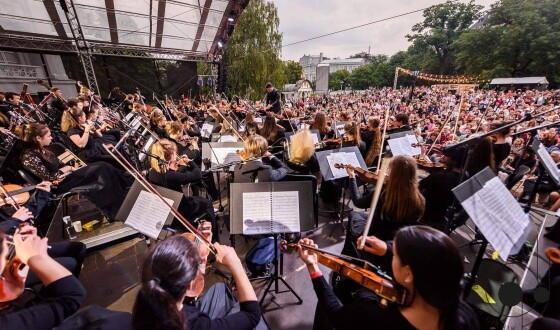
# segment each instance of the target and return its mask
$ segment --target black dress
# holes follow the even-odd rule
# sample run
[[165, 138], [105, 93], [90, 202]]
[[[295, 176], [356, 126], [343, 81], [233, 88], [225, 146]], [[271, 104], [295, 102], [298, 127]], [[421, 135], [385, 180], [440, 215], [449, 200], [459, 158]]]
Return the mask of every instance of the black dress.
[[[77, 156], [86, 163], [90, 163], [102, 161], [106, 162], [115, 166], [120, 167], [117, 163], [112, 156], [108, 155], [103, 147], [104, 142], [100, 140], [96, 140], [94, 136], [90, 133], [88, 136], [88, 141], [82, 149], [78, 146], [70, 139], [74, 150], [77, 150]], [[73, 128], [68, 130], [66, 134], [69, 138], [72, 136], [77, 135], [80, 137], [84, 134], [84, 130], [80, 128]]]
[[[107, 216], [109, 220], [115, 219], [119, 209], [125, 198], [130, 187], [134, 180], [128, 173], [123, 172], [104, 162], [92, 163], [73, 172], [66, 176], [57, 186], [57, 192], [62, 193], [73, 191], [78, 192], [89, 200]], [[40, 152], [29, 150], [25, 150], [21, 156], [21, 160], [23, 168], [42, 180], [53, 181], [58, 179], [59, 169], [62, 165], [54, 155], [45, 151]]]

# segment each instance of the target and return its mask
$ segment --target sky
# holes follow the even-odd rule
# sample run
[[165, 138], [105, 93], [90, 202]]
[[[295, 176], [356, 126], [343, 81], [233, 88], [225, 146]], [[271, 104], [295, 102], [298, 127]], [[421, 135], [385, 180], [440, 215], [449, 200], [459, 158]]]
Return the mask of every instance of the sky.
[[[279, 29], [283, 36], [283, 46], [291, 43], [397, 15], [421, 9], [437, 4], [446, 2], [442, 0], [298, 0], [272, 0], [278, 9], [280, 21]], [[298, 61], [304, 54], [318, 55], [322, 52], [324, 56], [331, 58], [346, 58], [352, 55], [363, 51], [367, 52], [369, 46], [371, 54], [385, 54], [390, 56], [401, 50], [406, 50], [410, 43], [406, 40], [405, 35], [412, 33], [412, 25], [422, 21], [422, 12], [412, 14], [318, 39], [282, 48], [282, 59]], [[475, 0], [474, 3], [488, 7], [497, 0]], [[467, 4], [469, 0], [460, 0]]]

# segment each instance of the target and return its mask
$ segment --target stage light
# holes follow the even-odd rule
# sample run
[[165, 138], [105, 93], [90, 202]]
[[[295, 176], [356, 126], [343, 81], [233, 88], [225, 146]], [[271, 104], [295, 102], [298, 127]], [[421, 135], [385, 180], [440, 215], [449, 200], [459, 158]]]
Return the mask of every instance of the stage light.
[[231, 11], [228, 18], [228, 22], [233, 23], [235, 20], [237, 16], [237, 15], [235, 11]]
[[225, 43], [224, 39], [222, 38], [221, 37], [218, 41], [218, 43], [217, 43], [219, 48], [223, 48]]

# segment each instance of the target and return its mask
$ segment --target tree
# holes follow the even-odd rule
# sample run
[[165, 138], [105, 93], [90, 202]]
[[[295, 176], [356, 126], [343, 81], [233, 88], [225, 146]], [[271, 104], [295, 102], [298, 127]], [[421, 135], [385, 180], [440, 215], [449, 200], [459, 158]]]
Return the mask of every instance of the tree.
[[287, 82], [291, 84], [295, 83], [302, 78], [303, 68], [299, 62], [292, 61], [288, 61], [287, 63], [286, 61], [285, 68], [286, 72]]
[[373, 80], [374, 64], [367, 64], [353, 70], [351, 77], [352, 85], [353, 89], [362, 90], [367, 89], [368, 87], [373, 85]]
[[484, 25], [479, 29], [474, 29], [463, 34], [453, 43], [452, 48], [455, 54], [457, 68], [467, 74], [477, 74], [481, 73], [488, 78], [499, 76], [505, 77], [534, 76], [546, 76], [553, 85], [560, 83], [560, 28], [560, 8], [558, 0], [536, 0], [532, 1], [512, 0], [502, 0], [492, 6]]
[[282, 34], [278, 31], [279, 19], [275, 5], [271, 2], [263, 0], [251, 0], [238, 21], [233, 34], [226, 45], [223, 60], [228, 66], [228, 86], [230, 94], [236, 94], [243, 97], [247, 96], [253, 99], [259, 99], [263, 97], [266, 82], [270, 82], [278, 88], [282, 88], [287, 80], [284, 66], [279, 56], [282, 42]]
[[[481, 15], [482, 6], [474, 4], [473, 0], [467, 4], [458, 2], [448, 2], [430, 7], [423, 12], [424, 21], [413, 26], [412, 31], [417, 33], [407, 36], [408, 41], [412, 41], [414, 49], [421, 52], [426, 52], [426, 54], [416, 53], [417, 57], [424, 63], [429, 63], [425, 56], [436, 55], [438, 67], [437, 73], [442, 74], [448, 74], [453, 72], [452, 65], [451, 46], [453, 42], [477, 20]], [[424, 68], [416, 68], [421, 70]]]
[[329, 74], [329, 89], [335, 91], [333, 90], [337, 90], [344, 89], [346, 85], [347, 86], [352, 84], [351, 74], [346, 70], [340, 70]]

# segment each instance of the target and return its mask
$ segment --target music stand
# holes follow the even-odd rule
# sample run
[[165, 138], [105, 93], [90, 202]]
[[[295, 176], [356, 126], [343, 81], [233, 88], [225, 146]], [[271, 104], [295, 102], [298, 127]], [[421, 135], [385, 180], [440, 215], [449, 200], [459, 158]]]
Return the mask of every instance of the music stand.
[[[279, 253], [278, 235], [283, 234], [311, 230], [314, 226], [313, 208], [305, 207], [313, 204], [313, 191], [311, 181], [303, 181], [299, 182], [272, 182], [250, 183], [231, 183], [232, 199], [230, 214], [230, 234], [261, 234], [272, 235], [274, 239], [275, 253], [273, 262], [274, 271], [270, 276], [256, 279], [267, 279], [268, 283], [260, 301], [261, 306], [270, 291], [274, 283], [274, 294], [291, 292], [298, 300], [297, 304], [302, 304], [303, 300], [283, 278], [283, 255]], [[271, 215], [266, 215], [258, 219], [258, 213], [269, 211]], [[279, 291], [279, 280], [284, 284], [287, 290]], [[265, 203], [270, 199], [270, 204]], [[294, 214], [296, 206], [298, 210]], [[254, 220], [249, 218], [256, 216]]]
[[[351, 147], [346, 147], [338, 149], [331, 149], [317, 152], [316, 156], [320, 166], [321, 172], [325, 181], [329, 181], [334, 180], [339, 189], [337, 189], [338, 194], [333, 215], [335, 222], [343, 225], [343, 220], [347, 213], [351, 211], [351, 209], [345, 210], [345, 204], [347, 180], [348, 175], [347, 175], [345, 170], [336, 173], [344, 174], [341, 176], [335, 176], [328, 160], [330, 155], [334, 153], [353, 153], [358, 161], [361, 168], [366, 169], [368, 168], [359, 150], [355, 145]], [[334, 226], [329, 236], [333, 236], [332, 235], [336, 226]], [[338, 201], [342, 196], [342, 201], [340, 205]], [[340, 189], [342, 189], [342, 193], [340, 193]]]
[[345, 130], [344, 128], [347, 122], [343, 121], [334, 121], [331, 125], [332, 128], [335, 133], [336, 138], [341, 137], [345, 134]]
[[[138, 231], [144, 235], [154, 239], [163, 239], [166, 233], [162, 230], [166, 227], [170, 225], [173, 220], [174, 216], [171, 212], [167, 211], [167, 216], [163, 218], [156, 216], [152, 216], [148, 211], [147, 217], [141, 221], [135, 221], [136, 219], [130, 219], [129, 216], [135, 207], [141, 207], [140, 211], [147, 208], [150, 211], [149, 205], [139, 205], [147, 201], [141, 197], [148, 197], [144, 195], [147, 193], [152, 197], [156, 198], [159, 203], [163, 204], [158, 197], [150, 193], [136, 180], [135, 180], [117, 214], [116, 219], [123, 222], [126, 225]], [[182, 193], [172, 190], [154, 185], [155, 189], [165, 198], [170, 199], [174, 208], [177, 208], [180, 202], [183, 197]], [[154, 211], [155, 206], [151, 209]]]

